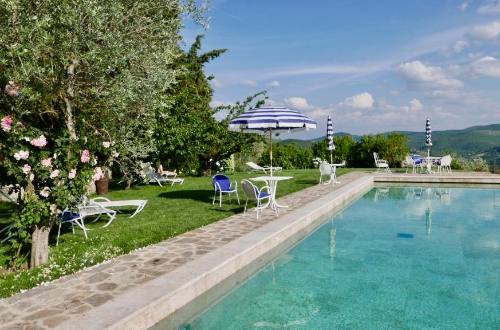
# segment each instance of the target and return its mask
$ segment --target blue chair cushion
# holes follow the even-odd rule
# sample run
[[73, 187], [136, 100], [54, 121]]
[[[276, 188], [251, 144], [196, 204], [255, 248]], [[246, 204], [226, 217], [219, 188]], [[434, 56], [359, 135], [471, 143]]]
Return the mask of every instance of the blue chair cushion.
[[258, 197], [259, 199], [269, 197], [270, 195], [269, 193], [265, 192], [260, 192]]
[[213, 179], [213, 183], [216, 191], [219, 191], [219, 187], [221, 192], [229, 191], [233, 190], [231, 186], [231, 184], [230, 180], [227, 176], [223, 175], [215, 175]]
[[64, 222], [68, 222], [72, 220], [80, 217], [81, 216], [77, 213], [69, 211], [64, 211], [61, 215], [61, 220]]

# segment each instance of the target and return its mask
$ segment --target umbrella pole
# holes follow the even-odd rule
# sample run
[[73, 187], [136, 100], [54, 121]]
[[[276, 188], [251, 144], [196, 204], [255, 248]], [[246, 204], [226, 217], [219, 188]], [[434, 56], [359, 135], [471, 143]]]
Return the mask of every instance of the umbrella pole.
[[332, 157], [333, 152], [331, 150], [330, 153], [330, 164], [333, 164], [333, 155]]
[[270, 127], [269, 131], [269, 135], [270, 151], [270, 174], [272, 177], [273, 173], [273, 167], [272, 146], [272, 130]]

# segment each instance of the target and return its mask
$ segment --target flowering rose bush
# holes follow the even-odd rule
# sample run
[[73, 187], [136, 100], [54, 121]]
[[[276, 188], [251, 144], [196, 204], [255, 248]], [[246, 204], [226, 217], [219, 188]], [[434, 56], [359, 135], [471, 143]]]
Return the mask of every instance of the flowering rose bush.
[[22, 261], [22, 256], [27, 254], [26, 248], [29, 244], [31, 231], [34, 226], [43, 226], [50, 228], [58, 219], [59, 214], [66, 208], [73, 206], [85, 191], [93, 173], [91, 164], [93, 157], [90, 151], [77, 143], [68, 151], [68, 145], [62, 145], [45, 134], [20, 122], [14, 116], [8, 115], [1, 118], [2, 128], [0, 132], [0, 166], [7, 170], [7, 178], [1, 178], [4, 183], [10, 183], [14, 190], [18, 191], [18, 208], [14, 216], [13, 225], [10, 230], [12, 248], [16, 251], [16, 258]]

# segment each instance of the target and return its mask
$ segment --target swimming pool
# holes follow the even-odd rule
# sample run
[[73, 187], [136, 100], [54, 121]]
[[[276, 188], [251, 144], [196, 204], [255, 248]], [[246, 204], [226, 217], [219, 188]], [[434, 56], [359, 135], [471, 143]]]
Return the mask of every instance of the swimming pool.
[[441, 329], [500, 328], [500, 193], [499, 189], [378, 187], [372, 190], [348, 208], [331, 219], [293, 248], [280, 256], [203, 313], [185, 325], [185, 329], [320, 329], [343, 328], [369, 329], [388, 328], [437, 328]]

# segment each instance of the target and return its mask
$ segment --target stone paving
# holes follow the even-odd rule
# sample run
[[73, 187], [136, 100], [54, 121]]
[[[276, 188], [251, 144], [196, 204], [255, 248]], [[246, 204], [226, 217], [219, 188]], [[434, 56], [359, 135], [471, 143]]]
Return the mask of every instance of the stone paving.
[[[111, 261], [82, 271], [0, 301], [0, 329], [35, 329], [52, 328], [69, 319], [76, 319], [80, 315], [107, 302], [124, 292], [169, 272], [178, 267], [272, 221], [278, 219], [271, 210], [265, 210], [257, 221], [255, 211], [252, 210], [246, 214], [239, 214], [183, 234], [159, 243], [117, 258]], [[280, 216], [306, 204], [368, 173], [352, 172], [339, 177], [341, 184], [331, 185], [316, 185], [279, 199], [280, 204], [289, 205], [288, 209], [280, 210]]]

